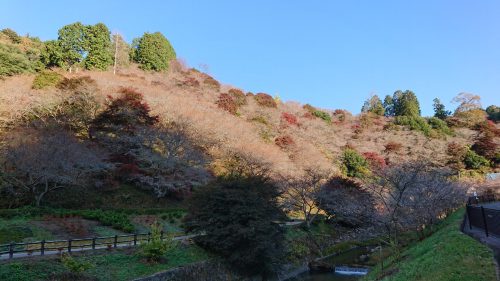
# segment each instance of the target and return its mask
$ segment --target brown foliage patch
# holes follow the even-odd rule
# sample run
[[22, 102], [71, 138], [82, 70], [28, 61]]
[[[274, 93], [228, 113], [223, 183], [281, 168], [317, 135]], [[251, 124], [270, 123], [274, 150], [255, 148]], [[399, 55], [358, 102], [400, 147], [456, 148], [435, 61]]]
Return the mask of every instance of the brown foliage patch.
[[265, 93], [259, 93], [254, 96], [254, 97], [258, 104], [265, 107], [275, 108], [278, 106], [273, 98], [273, 97]]

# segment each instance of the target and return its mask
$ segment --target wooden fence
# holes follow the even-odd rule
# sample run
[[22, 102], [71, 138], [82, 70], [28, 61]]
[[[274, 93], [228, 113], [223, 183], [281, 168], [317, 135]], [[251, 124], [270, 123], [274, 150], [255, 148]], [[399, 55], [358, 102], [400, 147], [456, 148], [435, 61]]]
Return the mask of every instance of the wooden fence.
[[[140, 234], [135, 234], [119, 235], [103, 237], [97, 237], [77, 239], [41, 241], [32, 242], [14, 243], [0, 245], [0, 259], [29, 256], [38, 255], [42, 256], [48, 254], [53, 254], [67, 252], [69, 253], [79, 251], [102, 249], [112, 249], [122, 247], [131, 247], [151, 240], [151, 233], [142, 233]], [[182, 236], [174, 238], [174, 240], [188, 239], [192, 236]], [[161, 238], [164, 239], [164, 232], [161, 232]]]

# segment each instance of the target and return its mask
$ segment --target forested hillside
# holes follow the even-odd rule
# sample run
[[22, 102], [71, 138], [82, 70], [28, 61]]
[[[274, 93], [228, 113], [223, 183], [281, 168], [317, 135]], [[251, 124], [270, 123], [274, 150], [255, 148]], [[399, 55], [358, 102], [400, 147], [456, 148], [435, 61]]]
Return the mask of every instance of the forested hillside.
[[[47, 168], [32, 176], [53, 182], [54, 187], [79, 185], [85, 188], [96, 185], [105, 188], [130, 183], [151, 190], [154, 196], [179, 196], [208, 181], [212, 176], [222, 174], [232, 169], [269, 169], [275, 177], [302, 177], [307, 170], [315, 170], [325, 174], [344, 174], [361, 178], [377, 167], [394, 164], [413, 159], [425, 159], [442, 166], [448, 165], [467, 174], [475, 174], [493, 170], [498, 163], [498, 130], [494, 122], [498, 119], [498, 107], [488, 107], [491, 121], [486, 121], [487, 113], [481, 109], [479, 96], [463, 93], [456, 97], [458, 106], [453, 114], [435, 99], [436, 117], [420, 118], [419, 101], [412, 91], [397, 91], [382, 102], [376, 95], [364, 103], [361, 115], [355, 116], [342, 109], [329, 110], [293, 102], [283, 102], [265, 93], [250, 93], [231, 85], [224, 85], [209, 75], [176, 61], [174, 49], [160, 33], [146, 34], [129, 46], [117, 35], [111, 36], [105, 25], [86, 26], [77, 23], [60, 28], [58, 40], [43, 42], [35, 38], [20, 36], [7, 28], [1, 32], [2, 69], [0, 117], [2, 122], [5, 167], [23, 170], [49, 162], [73, 163], [82, 169], [76, 170], [66, 166], [64, 172], [80, 174], [79, 183], [64, 178], [55, 163], [50, 175], [45, 175]], [[51, 146], [76, 146], [56, 157], [50, 152]], [[28, 163], [19, 163], [21, 155], [32, 157]], [[165, 49], [149, 48], [164, 43]], [[93, 164], [82, 168], [78, 162]]]

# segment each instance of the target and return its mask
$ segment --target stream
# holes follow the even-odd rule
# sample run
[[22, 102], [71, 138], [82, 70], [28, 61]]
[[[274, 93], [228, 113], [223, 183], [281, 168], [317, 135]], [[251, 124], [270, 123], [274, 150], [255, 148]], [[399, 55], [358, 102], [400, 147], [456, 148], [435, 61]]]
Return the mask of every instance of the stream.
[[[338, 255], [329, 257], [321, 260], [322, 261], [335, 266], [345, 266], [357, 268], [367, 268], [377, 263], [370, 257], [364, 261], [360, 261], [359, 257], [367, 254], [372, 255], [376, 255], [376, 253], [371, 253], [370, 249], [373, 249], [373, 247], [359, 247], [347, 251]], [[326, 273], [318, 273], [306, 272], [299, 275], [289, 280], [291, 281], [349, 281], [362, 279], [363, 275], [349, 275], [336, 273], [333, 271]]]

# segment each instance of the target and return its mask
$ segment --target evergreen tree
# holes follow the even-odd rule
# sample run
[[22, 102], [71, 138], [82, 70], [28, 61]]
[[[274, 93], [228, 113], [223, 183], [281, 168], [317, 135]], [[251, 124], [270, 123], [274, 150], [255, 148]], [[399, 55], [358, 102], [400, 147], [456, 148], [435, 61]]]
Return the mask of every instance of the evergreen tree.
[[45, 44], [44, 48], [41, 53], [40, 59], [43, 64], [47, 67], [64, 67], [65, 65], [65, 60], [61, 46], [59, 40], [49, 40], [51, 41], [46, 41]]
[[374, 113], [374, 114], [383, 116], [385, 112], [385, 109], [380, 98], [376, 95], [375, 95], [370, 98], [371, 99], [366, 100], [361, 110], [363, 112], [369, 112]]
[[416, 96], [412, 91], [408, 90], [404, 91], [398, 90], [393, 94], [394, 114], [396, 116], [402, 116], [415, 117], [420, 116], [420, 108], [418, 100]]
[[88, 54], [85, 58], [84, 63], [86, 69], [93, 69], [106, 70], [113, 62], [112, 54], [110, 50], [111, 45], [110, 32], [106, 25], [99, 23], [95, 25], [89, 25], [85, 27], [85, 39], [84, 43], [85, 45], [85, 49]]
[[393, 99], [390, 95], [386, 95], [386, 96], [384, 99], [383, 106], [385, 110], [384, 116], [394, 116], [394, 103]]
[[434, 104], [433, 105], [435, 114], [433, 116], [443, 120], [451, 114], [451, 112], [446, 110], [445, 107], [438, 98], [436, 98], [433, 100]]
[[77, 23], [70, 24], [63, 27], [58, 31], [58, 39], [61, 50], [62, 59], [65, 66], [69, 67], [71, 73], [73, 65], [82, 61], [85, 53], [85, 31], [86, 29], [84, 25], [79, 22], [75, 22]]
[[495, 105], [491, 105], [486, 108], [486, 113], [488, 114], [488, 118], [491, 120], [496, 122], [500, 121], [500, 107], [499, 107]]
[[145, 70], [162, 71], [167, 70], [171, 61], [177, 57], [174, 50], [170, 43], [159, 31], [155, 33], [146, 33], [138, 40], [137, 45], [134, 56], [134, 60], [139, 63], [141, 68]]
[[188, 231], [194, 233], [202, 233], [206, 235], [198, 236], [194, 240], [201, 246], [225, 258], [231, 265], [242, 273], [248, 275], [260, 274], [264, 281], [275, 269], [275, 265], [279, 264], [284, 252], [284, 230], [275, 222], [284, 219], [285, 215], [278, 204], [278, 189], [265, 178], [257, 176], [245, 178], [237, 176], [232, 177], [219, 179], [210, 185], [195, 192], [191, 200], [188, 214], [185, 220]]

